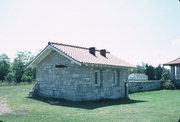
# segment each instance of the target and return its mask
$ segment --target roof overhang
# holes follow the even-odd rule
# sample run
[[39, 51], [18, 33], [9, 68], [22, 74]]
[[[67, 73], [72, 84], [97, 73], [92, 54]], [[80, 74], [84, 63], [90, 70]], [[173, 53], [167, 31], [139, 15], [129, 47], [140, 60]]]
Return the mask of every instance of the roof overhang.
[[81, 63], [68, 56], [61, 51], [54, 47], [50, 45], [47, 46], [33, 59], [27, 67], [29, 67], [33, 68], [37, 67], [37, 63], [38, 64], [45, 58], [53, 51], [55, 51], [60, 54], [67, 58], [68, 59], [76, 64], [81, 65]]
[[175, 66], [180, 65], [180, 57], [174, 60], [163, 64], [163, 66]]
[[107, 68], [120, 69], [130, 69], [137, 68], [134, 66], [124, 66], [116, 65], [112, 65], [108, 64], [110, 65], [106, 64], [99, 64], [91, 63], [83, 62], [83, 65], [90, 67], [96, 67], [103, 68]]

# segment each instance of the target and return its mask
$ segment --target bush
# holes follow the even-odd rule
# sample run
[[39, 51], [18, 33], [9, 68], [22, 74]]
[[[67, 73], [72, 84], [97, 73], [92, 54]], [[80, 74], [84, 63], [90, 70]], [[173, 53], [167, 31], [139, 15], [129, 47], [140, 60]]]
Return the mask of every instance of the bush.
[[32, 77], [24, 74], [23, 75], [21, 79], [23, 82], [30, 82], [28, 83], [32, 82]]
[[163, 89], [176, 89], [175, 85], [173, 83], [170, 79], [170, 74], [168, 70], [166, 69], [164, 69], [162, 75], [162, 80], [161, 78], [162, 84], [161, 85]]
[[1, 85], [3, 86], [5, 86], [9, 85], [9, 82], [5, 81], [4, 82], [3, 81]]
[[17, 83], [15, 82], [11, 82], [10, 85], [17, 85]]
[[170, 80], [165, 80], [167, 81], [162, 81], [162, 88], [165, 89], [176, 89], [176, 88], [172, 81]]
[[11, 83], [16, 82], [15, 75], [15, 73], [11, 72], [9, 72], [5, 78], [5, 82], [6, 81]]

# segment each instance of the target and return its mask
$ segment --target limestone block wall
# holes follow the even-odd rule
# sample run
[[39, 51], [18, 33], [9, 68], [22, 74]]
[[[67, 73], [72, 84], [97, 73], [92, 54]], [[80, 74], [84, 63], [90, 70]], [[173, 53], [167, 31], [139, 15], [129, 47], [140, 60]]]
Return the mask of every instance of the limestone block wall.
[[[102, 68], [84, 66], [80, 66], [76, 64], [75, 64], [68, 59], [58, 53], [54, 51], [54, 52], [50, 53], [43, 61], [39, 63], [36, 69], [37, 77], [36, 75], [36, 80], [39, 85], [38, 86], [38, 95], [42, 96], [47, 97], [61, 98], [76, 101], [88, 100], [109, 99], [114, 99], [121, 98], [125, 97], [125, 88], [124, 84], [128, 81], [128, 74], [127, 69], [122, 69]], [[118, 84], [114, 85], [113, 84], [113, 72], [115, 71], [119, 71], [119, 80]], [[95, 75], [94, 75], [96, 71], [98, 72], [102, 72], [103, 76], [102, 80], [101, 81], [99, 76], [98, 78], [100, 84], [96, 85], [95, 84]], [[60, 68], [56, 68], [55, 65], [65, 65], [68, 67]]]
[[128, 84], [129, 88], [129, 92], [131, 93], [145, 91], [151, 91], [161, 89], [161, 82], [159, 81], [129, 81]]

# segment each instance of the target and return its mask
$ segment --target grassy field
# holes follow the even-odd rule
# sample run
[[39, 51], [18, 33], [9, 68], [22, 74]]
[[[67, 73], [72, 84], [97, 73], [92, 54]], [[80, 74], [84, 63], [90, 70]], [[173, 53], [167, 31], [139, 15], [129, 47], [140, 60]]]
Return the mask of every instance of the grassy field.
[[82, 122], [86, 121], [93, 122], [97, 121], [108, 122], [113, 122], [124, 121], [129, 122], [133, 121], [138, 122], [150, 121], [157, 122], [177, 122], [180, 118], [180, 90], [164, 90], [149, 92], [145, 92], [130, 94], [130, 100], [108, 100], [89, 102], [73, 102], [61, 100], [58, 105], [52, 105], [48, 104], [46, 100], [37, 100], [28, 98], [28, 93], [32, 86], [33, 85], [23, 85], [21, 86], [0, 86], [0, 98], [4, 98], [13, 111], [11, 114], [1, 115], [0, 120], [4, 122], [51, 122], [70, 121], [68, 122], [74, 121], [78, 121]]

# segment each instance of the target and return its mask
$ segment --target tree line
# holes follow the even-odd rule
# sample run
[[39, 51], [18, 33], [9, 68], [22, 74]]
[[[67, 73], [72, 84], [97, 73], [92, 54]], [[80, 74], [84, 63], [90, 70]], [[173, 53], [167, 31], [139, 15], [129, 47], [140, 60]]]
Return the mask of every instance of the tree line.
[[0, 57], [0, 82], [19, 83], [22, 82], [32, 82], [36, 77], [36, 73], [35, 69], [29, 68], [27, 68], [27, 66], [34, 57], [31, 53], [30, 51], [25, 51], [23, 52], [17, 52], [15, 58], [14, 57], [13, 62], [11, 62], [9, 57], [5, 54], [1, 54]]
[[148, 76], [148, 80], [161, 80], [163, 75], [164, 72], [165, 74], [165, 72], [169, 74], [169, 70], [165, 69], [160, 63], [157, 67], [155, 67], [146, 63], [142, 63], [142, 65], [137, 65], [136, 68], [129, 72], [132, 73], [143, 73], [147, 75]]
[[[12, 62], [11, 62], [9, 57], [5, 54], [1, 54], [0, 57], [0, 83], [6, 82], [11, 83], [29, 82], [29, 83], [36, 79], [36, 70], [31, 68], [27, 68], [27, 66], [34, 57], [30, 51], [25, 51], [23, 52], [17, 52], [15, 57]], [[156, 67], [153, 66], [146, 63], [142, 63], [142, 65], [137, 65], [136, 68], [130, 71], [129, 74], [134, 73], [143, 73], [147, 75], [148, 76], [148, 80], [160, 80], [164, 81], [165, 86], [171, 87], [170, 77], [169, 70], [166, 69], [161, 65], [160, 64]]]
[[148, 76], [148, 80], [161, 80], [161, 87], [164, 89], [176, 89], [175, 85], [174, 84], [171, 80], [170, 76], [170, 72], [167, 68], [166, 70], [160, 63], [157, 67], [155, 67], [146, 63], [142, 63], [142, 65], [137, 65], [135, 69], [134, 69], [129, 72], [130, 74], [133, 73], [143, 73], [147, 75]]

